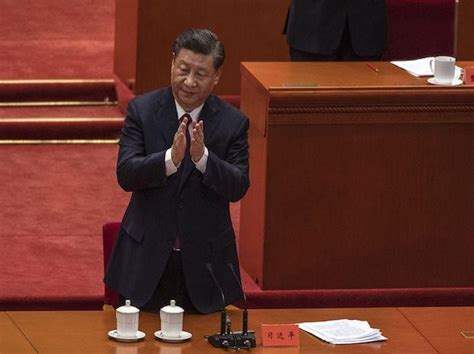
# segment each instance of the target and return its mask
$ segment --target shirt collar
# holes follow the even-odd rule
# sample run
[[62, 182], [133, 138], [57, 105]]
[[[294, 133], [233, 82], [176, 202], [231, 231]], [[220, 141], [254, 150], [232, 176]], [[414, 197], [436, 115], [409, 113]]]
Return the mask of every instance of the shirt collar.
[[191, 117], [193, 121], [193, 122], [197, 122], [200, 113], [204, 105], [204, 103], [199, 106], [190, 112], [186, 112], [179, 104], [175, 99], [175, 103], [177, 111], [178, 117], [176, 118], [180, 119], [181, 118], [183, 114], [188, 113]]

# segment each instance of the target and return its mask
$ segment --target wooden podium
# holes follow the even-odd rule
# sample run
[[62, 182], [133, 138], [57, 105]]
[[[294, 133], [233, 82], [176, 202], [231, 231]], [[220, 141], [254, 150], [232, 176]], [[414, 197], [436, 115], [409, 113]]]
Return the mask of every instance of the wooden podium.
[[[242, 63], [241, 68], [241, 108], [250, 120], [251, 188], [241, 203], [240, 263], [263, 289], [299, 289], [455, 287], [473, 286], [474, 282], [474, 144], [474, 90], [472, 86], [444, 87], [428, 85], [425, 78], [416, 78], [388, 63], [372, 63], [377, 72], [364, 63]], [[462, 66], [474, 65], [466, 61]]]

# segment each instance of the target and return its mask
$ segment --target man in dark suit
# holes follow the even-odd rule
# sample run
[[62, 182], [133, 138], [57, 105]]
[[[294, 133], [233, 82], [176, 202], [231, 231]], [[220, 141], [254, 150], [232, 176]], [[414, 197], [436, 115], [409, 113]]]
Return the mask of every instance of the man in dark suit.
[[386, 8], [385, 0], [291, 0], [284, 32], [287, 36], [291, 60], [295, 61], [374, 60], [380, 59], [386, 46], [387, 37]]
[[108, 286], [117, 290], [123, 299], [131, 299], [133, 304], [146, 310], [158, 310], [172, 299], [186, 310], [207, 313], [219, 310], [223, 305], [222, 297], [213, 279], [213, 273], [224, 292], [226, 305], [242, 297], [240, 287], [232, 272], [240, 278], [234, 231], [231, 222], [229, 204], [243, 198], [249, 186], [248, 167], [248, 119], [239, 111], [210, 93], [219, 80], [225, 51], [215, 34], [208, 30], [192, 29], [180, 34], [175, 42], [171, 68], [171, 87], [154, 91], [137, 97], [130, 102], [120, 142], [117, 170], [118, 181], [123, 189], [132, 192], [130, 203], [125, 213], [104, 280]]

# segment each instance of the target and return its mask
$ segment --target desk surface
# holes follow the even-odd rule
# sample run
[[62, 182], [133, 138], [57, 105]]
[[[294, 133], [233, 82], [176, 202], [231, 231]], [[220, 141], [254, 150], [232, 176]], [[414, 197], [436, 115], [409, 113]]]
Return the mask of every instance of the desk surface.
[[6, 353], [10, 354], [11, 353], [23, 353], [27, 354], [36, 352], [25, 336], [21, 332], [14, 322], [13, 322], [8, 314], [3, 311], [0, 315], [0, 354]]
[[474, 307], [442, 307], [438, 308], [428, 307], [426, 308], [399, 308], [399, 310], [424, 337], [441, 353], [467, 353], [471, 354], [474, 353], [474, 338], [468, 339], [463, 336], [461, 332], [466, 331], [474, 332]]
[[[427, 83], [427, 77], [416, 77], [388, 62], [305, 62], [243, 62], [241, 66], [242, 75], [256, 75], [259, 82], [268, 90], [286, 90], [309, 89], [315, 90], [333, 88], [351, 88], [366, 89], [371, 87], [382, 88], [393, 88], [404, 89], [421, 86], [438, 87]], [[457, 65], [461, 67], [472, 66], [474, 62], [458, 62]], [[456, 87], [461, 89], [469, 86], [461, 85]], [[374, 71], [371, 67], [377, 68], [378, 72]]]
[[[472, 330], [473, 308], [373, 308], [361, 309], [299, 309], [277, 310], [251, 310], [249, 327], [256, 330], [257, 346], [252, 352], [257, 353], [424, 353], [435, 353], [442, 351], [451, 353], [474, 352], [474, 341], [455, 334], [461, 329]], [[192, 341], [180, 344], [169, 344], [155, 340], [153, 334], [160, 326], [158, 314], [140, 313], [140, 329], [146, 333], [146, 340], [135, 343], [121, 343], [108, 339], [107, 332], [115, 327], [115, 313], [111, 311], [99, 312], [43, 312], [35, 311], [0, 313], [0, 353], [33, 353], [32, 346], [41, 354], [69, 353], [120, 353], [124, 354], [145, 353], [164, 353], [169, 354], [222, 352], [212, 348], [204, 339], [204, 335], [216, 332], [219, 328], [219, 314], [203, 315], [185, 315], [184, 329], [193, 333]], [[335, 346], [323, 342], [305, 332], [301, 332], [301, 344], [299, 348], [262, 348], [260, 325], [264, 323], [289, 323], [335, 319], [339, 318], [368, 320], [372, 327], [380, 328], [389, 341], [368, 344]], [[234, 330], [239, 330], [241, 312], [236, 309], [229, 309]]]

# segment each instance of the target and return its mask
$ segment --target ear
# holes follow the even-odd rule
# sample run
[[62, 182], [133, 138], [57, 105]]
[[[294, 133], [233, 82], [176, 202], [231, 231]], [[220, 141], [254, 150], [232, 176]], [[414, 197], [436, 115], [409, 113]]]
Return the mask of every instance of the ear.
[[221, 68], [219, 68], [216, 73], [214, 80], [214, 85], [217, 85], [219, 81], [221, 74]]
[[172, 58], [171, 64], [170, 69], [171, 67], [171, 71], [173, 71], [174, 64], [175, 62], [175, 57], [176, 59], [175, 53], [173, 53]]

